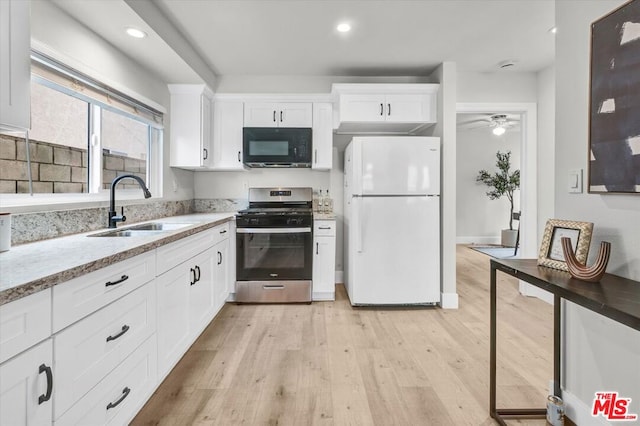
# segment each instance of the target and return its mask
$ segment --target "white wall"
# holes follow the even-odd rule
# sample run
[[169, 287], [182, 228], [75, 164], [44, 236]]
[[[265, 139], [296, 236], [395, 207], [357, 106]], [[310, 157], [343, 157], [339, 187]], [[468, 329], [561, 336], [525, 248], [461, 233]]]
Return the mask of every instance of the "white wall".
[[[550, 66], [537, 73], [537, 92], [538, 134], [537, 157], [538, 161], [537, 176], [538, 180], [537, 195], [537, 204], [538, 220], [537, 229], [538, 241], [540, 241], [545, 227], [546, 221], [554, 216], [554, 192], [550, 189], [554, 188], [556, 176], [554, 172], [555, 150], [555, 66]], [[563, 177], [559, 176], [561, 182]]]
[[[607, 272], [640, 281], [640, 196], [634, 195], [567, 194], [566, 179], [568, 169], [587, 168], [589, 72], [590, 48], [590, 24], [620, 5], [623, 1], [600, 1], [586, 1], [556, 2], [556, 20], [558, 28], [556, 47], [556, 87], [555, 214], [558, 218], [594, 222], [594, 237], [591, 244], [590, 257], [591, 262], [601, 240], [612, 242], [612, 254]], [[565, 399], [570, 403], [568, 410], [578, 424], [594, 424], [587, 411], [597, 390], [617, 391], [626, 398], [632, 398], [631, 411], [640, 415], [640, 332], [607, 319], [567, 303], [564, 327], [565, 336], [564, 379]]]
[[516, 102], [523, 103], [536, 102], [537, 96], [536, 74], [529, 72], [518, 72], [514, 70], [498, 70], [495, 72], [489, 73], [467, 72], [459, 72], [457, 82], [457, 103], [511, 103]]
[[[152, 72], [142, 67], [77, 21], [70, 17], [49, 1], [32, 1], [31, 6], [31, 21], [32, 47], [61, 61], [116, 89], [128, 94], [141, 101], [166, 110], [169, 114], [169, 94], [166, 84]], [[183, 200], [193, 198], [193, 173], [186, 171], [169, 168], [169, 120], [165, 119], [165, 123], [163, 152], [164, 156], [163, 167], [164, 179], [163, 200]], [[32, 210], [41, 210], [47, 206], [40, 206]]]
[[[485, 194], [489, 188], [485, 185], [475, 181], [481, 168], [492, 174], [496, 172], [496, 151], [511, 152], [511, 172], [520, 168], [520, 131], [516, 129], [507, 131], [504, 135], [499, 136], [493, 135], [490, 127], [483, 127], [472, 129], [465, 129], [459, 127], [457, 131], [456, 188], [457, 203], [456, 214], [457, 227], [456, 232], [457, 243], [500, 243], [500, 233], [502, 229], [508, 229], [510, 205], [506, 196], [496, 200], [492, 200]], [[519, 211], [519, 190], [514, 195], [514, 212]], [[518, 224], [517, 220], [514, 224], [514, 230]]]
[[276, 169], [253, 169], [243, 172], [199, 172], [195, 174], [195, 198], [202, 199], [227, 198], [234, 199], [248, 199], [248, 187], [273, 187], [280, 186], [311, 187], [317, 190], [325, 191], [330, 188], [330, 175], [328, 171], [316, 171], [309, 169], [299, 169], [295, 168], [287, 169], [274, 168]]

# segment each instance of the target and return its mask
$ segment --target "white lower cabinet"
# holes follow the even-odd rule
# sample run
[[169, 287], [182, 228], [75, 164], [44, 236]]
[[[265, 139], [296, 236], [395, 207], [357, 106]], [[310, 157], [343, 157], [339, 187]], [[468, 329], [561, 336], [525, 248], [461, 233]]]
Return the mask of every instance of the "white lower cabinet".
[[232, 285], [230, 246], [234, 228], [233, 223], [225, 223], [53, 287], [0, 306], [0, 425], [20, 426], [26, 425], [122, 425], [130, 422], [160, 383], [225, 303]]
[[[196, 235], [162, 247], [158, 249], [158, 270], [166, 268], [166, 264], [171, 264], [170, 259], [175, 259], [174, 253], [180, 253], [180, 258], [185, 260], [157, 277], [156, 282], [158, 298], [158, 368], [160, 379], [164, 378], [187, 350], [224, 304], [228, 295], [228, 274], [226, 270], [231, 225], [225, 223]], [[164, 266], [160, 266], [161, 259], [165, 259]]]
[[313, 270], [312, 274], [313, 290], [312, 296], [314, 300], [335, 300], [335, 264], [336, 242], [335, 232], [336, 220], [314, 220], [314, 247]]
[[31, 425], [50, 425], [52, 420], [52, 394], [54, 387], [55, 372], [52, 371], [52, 343], [50, 338], [7, 361], [0, 365], [0, 425], [22, 426]]
[[157, 375], [156, 339], [154, 335], [141, 344], [139, 348], [118, 366], [60, 418], [55, 421], [54, 425], [121, 425], [128, 424], [142, 406], [158, 384]]
[[194, 340], [207, 325], [215, 313], [214, 310], [215, 291], [214, 286], [215, 272], [216, 266], [214, 262], [216, 258], [213, 247], [195, 257], [189, 262], [192, 266], [194, 272], [188, 288], [189, 312], [189, 330], [190, 340]]
[[215, 265], [215, 271], [213, 283], [214, 291], [214, 297], [215, 311], [218, 312], [224, 305], [229, 294], [229, 273], [230, 267], [229, 263], [230, 243], [230, 239], [225, 239], [214, 246], [216, 264]]
[[158, 366], [161, 378], [166, 375], [179, 359], [188, 345], [189, 315], [189, 296], [188, 287], [193, 275], [188, 268], [176, 267], [157, 278], [156, 283], [158, 299]]
[[149, 283], [69, 327], [54, 336], [54, 353], [56, 372], [56, 391], [54, 395], [54, 418], [58, 419], [63, 414], [132, 353], [156, 331], [156, 293], [154, 283]]

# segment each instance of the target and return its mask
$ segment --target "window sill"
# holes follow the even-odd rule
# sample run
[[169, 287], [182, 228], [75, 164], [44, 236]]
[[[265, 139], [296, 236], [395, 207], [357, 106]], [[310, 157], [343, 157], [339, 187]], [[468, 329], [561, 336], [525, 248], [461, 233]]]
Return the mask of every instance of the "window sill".
[[[108, 192], [95, 194], [0, 194], [0, 211], [12, 213], [27, 213], [51, 210], [66, 210], [86, 208], [105, 207], [109, 206], [110, 196]], [[116, 190], [116, 202], [117, 206], [148, 203], [162, 200], [161, 197], [144, 198], [140, 190]]]

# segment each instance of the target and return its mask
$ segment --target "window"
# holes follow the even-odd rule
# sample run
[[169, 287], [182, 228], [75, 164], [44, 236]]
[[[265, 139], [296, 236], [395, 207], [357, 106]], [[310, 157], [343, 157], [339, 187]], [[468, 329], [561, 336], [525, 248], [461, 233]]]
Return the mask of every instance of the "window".
[[[21, 135], [9, 134], [0, 134], [1, 161], [12, 167], [2, 167], [0, 174], [0, 192], [18, 194], [30, 193], [39, 194], [97, 194], [107, 192], [113, 179], [124, 174], [133, 174], [142, 178], [154, 196], [161, 196], [161, 175], [162, 113], [155, 110], [82, 74], [37, 53], [33, 53], [31, 91], [31, 128], [27, 139]], [[136, 182], [125, 180], [118, 185], [118, 189], [140, 190]]]

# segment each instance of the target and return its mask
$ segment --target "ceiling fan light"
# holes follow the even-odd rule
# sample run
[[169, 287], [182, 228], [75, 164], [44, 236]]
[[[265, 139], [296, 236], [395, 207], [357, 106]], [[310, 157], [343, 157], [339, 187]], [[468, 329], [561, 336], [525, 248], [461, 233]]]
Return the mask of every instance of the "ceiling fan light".
[[499, 136], [503, 135], [505, 132], [506, 131], [504, 127], [498, 126], [492, 130], [492, 131], [494, 135]]

